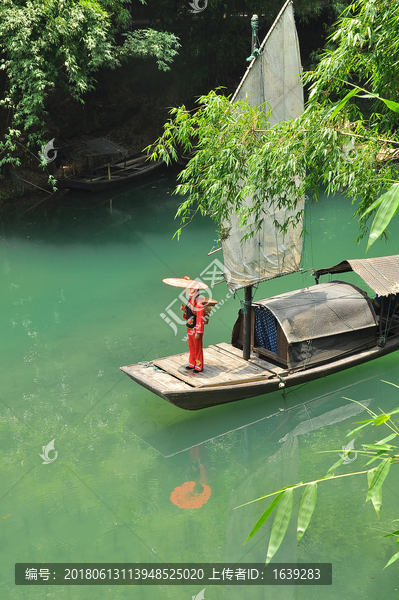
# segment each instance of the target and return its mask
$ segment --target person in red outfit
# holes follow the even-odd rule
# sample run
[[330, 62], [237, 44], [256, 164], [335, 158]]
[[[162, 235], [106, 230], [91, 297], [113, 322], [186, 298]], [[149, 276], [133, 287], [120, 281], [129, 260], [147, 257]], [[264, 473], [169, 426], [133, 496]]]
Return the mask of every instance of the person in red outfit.
[[[183, 312], [183, 317], [186, 321], [189, 350], [189, 363], [186, 369], [190, 369], [195, 372], [199, 372], [203, 371], [203, 344], [204, 322], [204, 307], [199, 298], [199, 289], [189, 288], [189, 299], [186, 306], [182, 302], [181, 309]], [[190, 279], [189, 277], [185, 276], [185, 279]]]

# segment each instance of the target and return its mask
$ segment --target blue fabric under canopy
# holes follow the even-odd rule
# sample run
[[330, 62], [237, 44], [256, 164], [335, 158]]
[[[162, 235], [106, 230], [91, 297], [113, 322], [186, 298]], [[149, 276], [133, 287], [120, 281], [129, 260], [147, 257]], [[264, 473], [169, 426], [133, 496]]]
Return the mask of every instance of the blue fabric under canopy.
[[269, 309], [261, 307], [253, 306], [253, 309], [255, 313], [255, 346], [264, 348], [265, 349], [277, 353], [277, 330], [275, 317]]

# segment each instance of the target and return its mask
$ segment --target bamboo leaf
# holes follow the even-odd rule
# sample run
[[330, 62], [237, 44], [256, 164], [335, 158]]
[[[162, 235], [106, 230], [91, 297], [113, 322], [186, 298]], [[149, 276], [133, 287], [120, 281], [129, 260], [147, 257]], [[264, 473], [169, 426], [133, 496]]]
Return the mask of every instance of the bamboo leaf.
[[394, 112], [398, 113], [399, 111], [399, 103], [397, 103], [393, 101], [385, 99], [381, 97], [377, 94], [372, 93], [368, 92], [370, 93], [360, 95], [359, 93], [358, 97], [363, 98], [373, 98], [378, 99], [385, 103], [385, 104], [388, 108]]
[[389, 534], [387, 534], [383, 537], [395, 537], [399, 535], [399, 530], [396, 531]]
[[367, 214], [370, 212], [371, 212], [380, 205], [383, 200], [383, 196], [381, 196], [372, 204], [364, 211], [360, 218], [362, 218]]
[[391, 110], [394, 112], [398, 113], [399, 111], [399, 104], [393, 101], [380, 98], [386, 105]]
[[[389, 414], [385, 414], [381, 415], [375, 419], [375, 425], [378, 426], [384, 423], [388, 420], [389, 420], [390, 416]], [[399, 195], [398, 197], [398, 203], [399, 201]]]
[[339, 103], [334, 110], [330, 116], [328, 120], [331, 121], [344, 107], [351, 97], [356, 96], [358, 93], [358, 89], [353, 89], [345, 95], [345, 96]]
[[[371, 499], [379, 520], [380, 516], [380, 512], [382, 503], [382, 487], [381, 487], [376, 491], [371, 491], [370, 496]], [[374, 469], [367, 472], [367, 478], [369, 489], [374, 475]]]
[[271, 503], [258, 520], [244, 543], [245, 544], [259, 529], [265, 522], [279, 502], [283, 496], [285, 492], [281, 492]]
[[380, 197], [382, 201], [373, 221], [370, 232], [367, 249], [375, 242], [374, 241], [380, 237], [399, 208], [399, 184], [397, 182], [391, 186], [387, 192]]
[[366, 423], [362, 425], [361, 426], [354, 429], [348, 433], [345, 437], [348, 437], [355, 433], [356, 433], [371, 423], [373, 420], [369, 420], [371, 421]]
[[394, 446], [389, 445], [385, 445], [379, 444], [381, 445], [373, 444], [362, 444], [363, 447], [368, 450], [374, 450], [376, 451], [383, 450], [386, 452], [390, 451], [393, 447]]
[[245, 503], [234, 508], [236, 509], [241, 508], [253, 503], [258, 502], [258, 504], [265, 499], [275, 495], [288, 489], [293, 489], [304, 486], [303, 482], [299, 482], [299, 483], [287, 486], [284, 487], [269, 494], [265, 495], [262, 496], [258, 498]]
[[284, 496], [280, 502], [275, 517], [270, 537], [267, 553], [266, 564], [268, 564], [280, 546], [288, 527], [292, 512], [293, 502], [293, 490], [291, 489], [284, 492]]
[[396, 553], [396, 554], [392, 556], [390, 560], [388, 562], [383, 569], [383, 570], [389, 566], [399, 558], [399, 552]]
[[376, 441], [376, 445], [382, 445], [396, 437], [398, 434], [396, 433], [392, 433], [392, 434], [381, 440], [377, 442]]
[[348, 455], [348, 453], [347, 453], [335, 463], [334, 464], [333, 466], [328, 469], [327, 473], [329, 473], [336, 469], [337, 467], [341, 465]]
[[376, 469], [372, 469], [373, 475], [372, 479], [368, 483], [369, 487], [366, 499], [366, 504], [371, 498], [373, 493], [377, 491], [382, 485], [389, 471], [391, 464], [391, 459], [384, 459], [381, 463]]
[[370, 464], [376, 460], [382, 455], [386, 453], [386, 451], [385, 450], [381, 450], [372, 458], [366, 463], [366, 466]]
[[298, 546], [309, 524], [316, 504], [317, 494], [317, 483], [310, 483], [305, 489], [300, 506], [298, 515], [297, 534], [297, 541]]

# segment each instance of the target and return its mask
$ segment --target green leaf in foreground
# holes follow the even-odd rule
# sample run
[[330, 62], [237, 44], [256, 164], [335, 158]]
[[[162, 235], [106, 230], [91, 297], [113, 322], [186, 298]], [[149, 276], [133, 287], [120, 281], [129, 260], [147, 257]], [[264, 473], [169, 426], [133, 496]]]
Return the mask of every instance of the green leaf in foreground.
[[259, 529], [264, 523], [271, 514], [283, 496], [285, 492], [281, 492], [271, 503], [258, 520], [244, 543], [245, 544]]
[[369, 421], [364, 424], [350, 431], [345, 437], [348, 437], [355, 433], [356, 433], [362, 429], [367, 426], [371, 423], [374, 422], [374, 419], [370, 419]]
[[348, 92], [335, 108], [329, 118], [329, 121], [333, 120], [338, 113], [342, 110], [349, 100], [351, 98], [358, 95], [358, 89], [360, 88], [355, 88]]
[[391, 459], [383, 459], [380, 465], [375, 469], [370, 470], [373, 474], [372, 478], [368, 482], [369, 487], [366, 499], [366, 503], [372, 498], [381, 487], [385, 479], [388, 474], [391, 464]]
[[291, 517], [293, 505], [293, 490], [291, 489], [285, 491], [283, 496], [277, 509], [273, 525], [270, 537], [266, 560], [266, 564], [268, 564], [280, 546], [287, 530], [289, 522]]
[[366, 93], [368, 94], [359, 95], [360, 98], [375, 98], [380, 100], [385, 103], [385, 104], [388, 108], [394, 112], [398, 113], [399, 111], [399, 104], [396, 102], [389, 100], [383, 98], [378, 95], [380, 94]]
[[[378, 452], [366, 463], [366, 466], [370, 464], [376, 460], [377, 460], [384, 454], [386, 454], [386, 450], [383, 449]], [[370, 470], [368, 473], [369, 474]]]
[[[369, 491], [370, 497], [372, 501], [375, 510], [379, 520], [380, 516], [380, 512], [382, 503], [382, 487], [380, 487], [376, 490]], [[367, 472], [367, 478], [369, 489], [376, 469], [372, 469]]]
[[383, 569], [383, 570], [389, 566], [394, 562], [399, 559], [399, 552], [396, 553], [396, 554], [392, 556], [390, 560], [388, 562]]
[[[368, 250], [373, 243], [380, 237], [399, 208], [399, 183], [396, 183], [391, 186], [387, 192], [380, 197], [381, 203], [373, 221], [370, 232], [367, 249]], [[369, 211], [365, 211], [364, 216]]]
[[385, 438], [376, 442], [377, 447], [378, 446], [381, 446], [385, 444], [386, 442], [390, 441], [395, 438], [398, 434], [396, 433], [392, 433], [394, 434], [391, 434]]
[[328, 469], [327, 473], [329, 473], [336, 469], [337, 467], [341, 465], [350, 452], [346, 452], [343, 457], [342, 457]]
[[305, 489], [300, 506], [298, 515], [297, 534], [297, 541], [298, 546], [310, 522], [316, 504], [317, 494], [317, 483], [310, 483]]
[[386, 444], [382, 445], [383, 444], [362, 444], [363, 448], [370, 451], [376, 451], [385, 450], [383, 451], [387, 452], [391, 451], [393, 448], [397, 448], [394, 446]]
[[389, 534], [387, 534], [383, 537], [395, 537], [399, 535], [399, 530], [395, 531]]
[[[390, 416], [389, 414], [385, 414], [378, 416], [375, 420], [375, 425], [378, 426], [384, 423], [388, 420], [389, 420]], [[399, 198], [398, 196], [398, 200], [399, 202]]]

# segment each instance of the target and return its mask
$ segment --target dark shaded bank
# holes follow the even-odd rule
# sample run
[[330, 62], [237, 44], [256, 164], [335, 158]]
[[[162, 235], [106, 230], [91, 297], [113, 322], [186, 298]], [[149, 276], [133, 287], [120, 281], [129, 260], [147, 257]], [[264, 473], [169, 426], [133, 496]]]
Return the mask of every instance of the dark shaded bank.
[[[251, 33], [249, 17], [239, 17], [234, 27], [239, 33], [239, 38], [232, 48], [230, 59], [227, 54], [224, 69], [220, 67], [221, 40], [212, 39], [204, 56], [195, 51], [193, 41], [183, 40], [180, 53], [169, 72], [158, 71], [154, 60], [134, 61], [115, 70], [105, 69], [98, 72], [96, 90], [87, 94], [83, 105], [58, 90], [47, 98], [47, 111], [46, 126], [48, 140], [55, 138], [55, 148], [63, 149], [80, 141], [103, 136], [109, 136], [135, 152], [140, 152], [161, 134], [163, 125], [169, 117], [169, 108], [183, 104], [192, 109], [197, 97], [218, 86], [224, 86], [228, 95], [234, 91], [247, 65], [246, 58], [249, 54]], [[68, 192], [59, 191], [52, 195], [47, 183], [49, 175], [61, 175], [61, 171], [57, 169], [55, 163], [50, 163], [45, 171], [41, 168], [34, 152], [28, 153], [24, 147], [25, 139], [22, 135], [19, 146], [21, 165], [18, 169], [5, 168], [0, 183], [0, 208], [2, 212], [9, 210], [11, 203], [18, 203], [28, 208], [40, 202], [45, 206], [47, 196], [54, 200]], [[323, 46], [325, 38], [326, 23], [330, 18], [326, 12], [305, 24], [298, 20], [297, 25], [304, 71], [311, 67], [313, 53]], [[259, 34], [264, 35], [270, 24], [265, 16]], [[187, 53], [186, 46], [193, 50], [191, 55]]]

